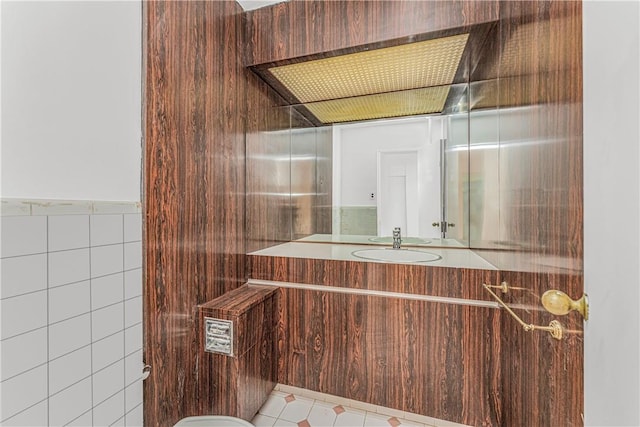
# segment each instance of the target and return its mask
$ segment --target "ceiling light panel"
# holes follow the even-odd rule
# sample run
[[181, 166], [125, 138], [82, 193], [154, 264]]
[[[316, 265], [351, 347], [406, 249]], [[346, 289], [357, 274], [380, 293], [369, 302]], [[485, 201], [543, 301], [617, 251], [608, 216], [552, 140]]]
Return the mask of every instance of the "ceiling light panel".
[[469, 35], [467, 33], [453, 36], [333, 57], [273, 67], [268, 70], [277, 79], [302, 103], [328, 100], [420, 88], [452, 84]]
[[386, 118], [424, 114], [438, 113], [443, 110], [449, 91], [450, 85], [392, 92], [346, 98], [303, 104], [319, 121], [325, 124]]

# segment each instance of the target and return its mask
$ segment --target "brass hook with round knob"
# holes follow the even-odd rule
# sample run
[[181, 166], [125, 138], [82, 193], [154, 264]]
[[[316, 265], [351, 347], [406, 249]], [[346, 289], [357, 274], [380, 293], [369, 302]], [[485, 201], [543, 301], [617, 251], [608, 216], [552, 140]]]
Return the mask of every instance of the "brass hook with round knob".
[[573, 300], [564, 292], [557, 290], [548, 290], [542, 295], [541, 300], [542, 304], [546, 310], [555, 315], [565, 315], [574, 310], [579, 312], [583, 316], [584, 320], [588, 320], [589, 312], [589, 307], [587, 295], [585, 294], [577, 300]]

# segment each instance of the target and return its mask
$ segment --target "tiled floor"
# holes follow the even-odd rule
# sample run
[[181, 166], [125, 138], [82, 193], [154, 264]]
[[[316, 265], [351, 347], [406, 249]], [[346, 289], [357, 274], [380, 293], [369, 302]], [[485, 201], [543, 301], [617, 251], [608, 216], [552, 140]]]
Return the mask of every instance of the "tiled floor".
[[[342, 399], [327, 395], [315, 394], [323, 399], [321, 400], [290, 393], [290, 391], [274, 390], [267, 401], [262, 407], [252, 422], [257, 427], [392, 427], [405, 426], [409, 427], [458, 426], [459, 424], [435, 420], [431, 423], [426, 424], [383, 413], [385, 410], [369, 411], [355, 408], [338, 403]], [[390, 408], [387, 412], [394, 412]]]

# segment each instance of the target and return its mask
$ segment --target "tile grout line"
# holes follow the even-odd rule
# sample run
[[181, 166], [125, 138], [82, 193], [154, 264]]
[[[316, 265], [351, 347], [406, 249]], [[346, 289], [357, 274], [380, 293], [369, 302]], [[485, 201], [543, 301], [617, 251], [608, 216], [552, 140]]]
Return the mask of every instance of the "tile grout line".
[[126, 354], [127, 353], [126, 346], [126, 325], [125, 312], [126, 314], [125, 305], [126, 286], [125, 263], [125, 247], [124, 249], [125, 241], [125, 217], [123, 213], [121, 216], [122, 228], [122, 271], [122, 295], [121, 293], [123, 308], [122, 321], [123, 359], [123, 405], [122, 409], [124, 425], [127, 426], [126, 415], [127, 390], [126, 379], [126, 371], [127, 367]]
[[[2, 425], [13, 418], [14, 418], [22, 414], [38, 405], [43, 403], [44, 402], [48, 402], [48, 397], [45, 398], [19, 411], [9, 417], [4, 419], [0, 418], [0, 425]], [[48, 417], [48, 409], [47, 410], [47, 419]], [[47, 406], [48, 407], [48, 403]]]
[[91, 392], [90, 396], [91, 398], [90, 408], [91, 414], [91, 419], [92, 427], [94, 424], [94, 378], [93, 355], [94, 346], [93, 343], [93, 305], [92, 292], [93, 288], [92, 265], [92, 252], [91, 239], [92, 235], [91, 231], [92, 219], [92, 215], [89, 215], [89, 263], [89, 278], [90, 282], [89, 293], [89, 300], [90, 316], [89, 320], [90, 334], [90, 358], [91, 376], [90, 374]]
[[49, 284], [50, 286], [49, 267], [49, 216], [47, 216], [46, 225], [46, 245], [47, 249], [46, 270], [47, 292], [47, 299], [46, 297], [47, 311], [47, 327], [46, 331], [47, 339], [46, 355], [47, 365], [47, 379], [46, 377], [47, 385], [47, 425], [51, 425], [51, 410], [50, 399], [49, 399], [51, 390], [50, 389], [50, 336], [50, 303], [49, 299], [50, 295]]

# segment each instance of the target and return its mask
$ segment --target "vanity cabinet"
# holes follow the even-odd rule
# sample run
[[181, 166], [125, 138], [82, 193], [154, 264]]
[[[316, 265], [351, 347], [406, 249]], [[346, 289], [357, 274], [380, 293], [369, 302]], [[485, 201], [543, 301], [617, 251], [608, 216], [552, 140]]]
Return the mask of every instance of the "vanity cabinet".
[[566, 329], [565, 337], [558, 341], [546, 332], [526, 332], [505, 310], [501, 309], [482, 287], [483, 283], [496, 285], [504, 281], [514, 286], [503, 298], [511, 304], [521, 304], [514, 309], [527, 321], [544, 326], [555, 317], [541, 309], [537, 298], [551, 282], [565, 289], [572, 275], [525, 273], [492, 270], [338, 260], [249, 255], [249, 282], [280, 286], [278, 383], [289, 385], [467, 425], [480, 426], [541, 425], [581, 425], [582, 386], [582, 361], [573, 355], [583, 351], [581, 318], [576, 312], [559, 319]]

